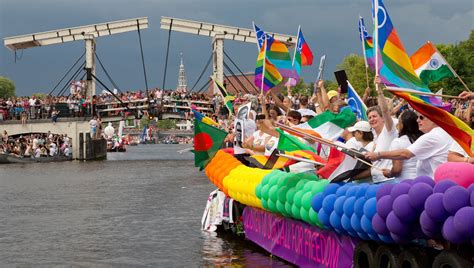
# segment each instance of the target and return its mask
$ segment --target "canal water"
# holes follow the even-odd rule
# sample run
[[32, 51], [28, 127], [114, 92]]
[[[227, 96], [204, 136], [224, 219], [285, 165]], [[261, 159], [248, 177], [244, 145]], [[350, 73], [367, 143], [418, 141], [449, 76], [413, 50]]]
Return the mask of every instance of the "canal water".
[[191, 152], [178, 153], [190, 145], [141, 145], [127, 148], [127, 153], [109, 153], [106, 161], [16, 164], [0, 165], [0, 266], [43, 267], [59, 266], [112, 267], [188, 267], [241, 265], [251, 267], [283, 267], [288, 264], [274, 258], [250, 242], [230, 236], [218, 236], [200, 231], [200, 222], [208, 194], [215, 188], [205, 175], [193, 166], [193, 156]]

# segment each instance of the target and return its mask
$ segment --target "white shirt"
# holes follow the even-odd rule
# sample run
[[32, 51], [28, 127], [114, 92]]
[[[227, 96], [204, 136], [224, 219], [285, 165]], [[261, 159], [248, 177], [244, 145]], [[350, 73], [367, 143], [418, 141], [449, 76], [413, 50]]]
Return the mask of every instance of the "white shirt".
[[[391, 131], [387, 130], [386, 126], [384, 126], [379, 136], [374, 132], [374, 141], [375, 147], [374, 152], [388, 151], [392, 142], [398, 135], [395, 125], [393, 125]], [[379, 169], [392, 169], [392, 160], [388, 159], [384, 159], [373, 162], [373, 165]], [[373, 182], [380, 182], [391, 179], [385, 177], [380, 170], [375, 169], [371, 169], [371, 173]]]
[[[256, 125], [254, 120], [246, 119], [242, 119], [244, 120], [235, 120], [234, 129], [234, 130], [238, 129], [236, 127], [236, 123], [239, 122], [243, 122], [244, 133], [245, 137], [242, 137], [242, 142], [243, 142], [254, 133], [256, 129]], [[234, 154], [243, 154], [245, 153], [245, 149], [235, 144], [234, 147]]]
[[459, 144], [458, 142], [454, 141], [453, 141], [450, 148], [449, 147], [449, 151], [457, 153], [464, 157], [468, 157], [468, 155], [464, 150]]
[[38, 147], [35, 151], [35, 158], [40, 158], [41, 156], [41, 149], [39, 148]]
[[415, 156], [418, 161], [417, 166], [417, 176], [424, 175], [432, 177], [437, 166], [443, 163], [447, 162], [448, 151], [452, 144], [453, 140], [449, 134], [439, 127], [435, 127], [429, 132], [424, 134], [411, 145], [407, 149]]
[[[265, 141], [269, 135], [260, 131], [259, 129], [252, 134], [253, 136], [253, 145], [254, 147], [259, 146], [265, 145]], [[264, 152], [253, 151], [258, 155], [264, 155]]]
[[[417, 173], [417, 159], [415, 158], [410, 158], [412, 159], [403, 160], [402, 171], [402, 173], [395, 179], [413, 179], [416, 177]], [[395, 139], [394, 139], [390, 148], [390, 151], [407, 148], [412, 144], [409, 139], [408, 136], [404, 135], [400, 137]]]

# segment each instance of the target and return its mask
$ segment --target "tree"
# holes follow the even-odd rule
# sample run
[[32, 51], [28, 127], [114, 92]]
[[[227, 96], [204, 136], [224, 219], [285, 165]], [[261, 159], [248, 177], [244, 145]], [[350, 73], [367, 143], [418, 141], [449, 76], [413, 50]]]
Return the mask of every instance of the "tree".
[[[336, 66], [340, 69], [344, 69], [346, 73], [349, 81], [354, 88], [360, 96], [362, 96], [367, 86], [367, 82], [365, 70], [366, 70], [365, 63], [363, 57], [355, 54], [351, 54], [344, 58], [342, 63]], [[369, 86], [373, 88], [374, 72], [368, 68], [368, 77]]]
[[15, 86], [14, 82], [6, 77], [0, 76], [0, 98], [4, 98], [5, 99], [10, 98], [15, 96]]

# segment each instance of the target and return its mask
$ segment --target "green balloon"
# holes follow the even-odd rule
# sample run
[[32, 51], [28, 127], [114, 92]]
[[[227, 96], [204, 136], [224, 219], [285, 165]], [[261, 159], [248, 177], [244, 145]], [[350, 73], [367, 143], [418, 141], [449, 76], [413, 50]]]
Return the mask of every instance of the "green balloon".
[[281, 186], [278, 190], [278, 200], [282, 202], [282, 203], [286, 203], [286, 196], [288, 191], [288, 187], [286, 186]]
[[283, 214], [287, 212], [286, 211], [284, 203], [283, 203], [278, 200], [276, 203], [276, 207], [279, 213]]
[[261, 192], [262, 199], [267, 200], [269, 199], [269, 190], [270, 186], [267, 184], [266, 184], [262, 187]]
[[292, 206], [291, 213], [292, 217], [296, 219], [301, 219], [300, 210], [297, 206], [293, 204]]
[[261, 202], [264, 209], [269, 210], [268, 206], [267, 205], [267, 201], [263, 199], [261, 199]]
[[291, 216], [292, 214], [292, 204], [288, 202], [286, 202], [285, 204], [284, 202], [285, 212], [286, 210], [286, 215], [287, 215]]
[[322, 192], [329, 183], [329, 181], [327, 180], [319, 180], [321, 181], [317, 181], [313, 186], [311, 190], [313, 194], [319, 193]]
[[300, 190], [296, 192], [294, 196], [293, 203], [295, 205], [299, 208], [301, 207], [302, 203], [302, 198], [304, 193], [303, 190]]
[[309, 181], [304, 185], [303, 190], [306, 191], [304, 192], [311, 191], [312, 188], [315, 183], [316, 185], [316, 182], [314, 181]]
[[311, 191], [307, 191], [309, 192], [304, 193], [302, 197], [302, 201], [301, 203], [303, 208], [306, 208], [304, 209], [309, 210], [311, 207], [311, 202], [313, 197], [313, 193], [312, 195]]
[[269, 174], [265, 176], [264, 176], [261, 182], [262, 186], [263, 186], [269, 183], [270, 177], [271, 177], [273, 173], [271, 173]]
[[287, 176], [283, 175], [278, 179], [277, 185], [281, 187], [286, 186], [288, 182], [288, 180]]
[[260, 199], [262, 198], [261, 192], [262, 186], [262, 184], [260, 184], [256, 186], [255, 192], [256, 196]]
[[293, 204], [294, 196], [296, 192], [296, 189], [294, 188], [292, 188], [288, 190], [286, 197], [286, 202], [291, 203], [289, 204]]
[[270, 187], [269, 192], [269, 199], [274, 202], [276, 202], [278, 199], [278, 186], [276, 185], [274, 185]]
[[311, 221], [309, 217], [309, 213], [308, 210], [302, 207], [301, 209], [300, 207], [300, 215], [302, 220], [306, 222], [311, 224]]
[[299, 190], [303, 189], [304, 185], [309, 181], [306, 179], [302, 179], [300, 180], [299, 180], [296, 186], [296, 189]]
[[268, 209], [272, 212], [278, 212], [276, 205], [276, 203], [271, 200], [268, 200], [267, 203]]
[[311, 221], [314, 225], [319, 225], [321, 224], [318, 217], [318, 215], [312, 208], [310, 209], [309, 210], [309, 217]]

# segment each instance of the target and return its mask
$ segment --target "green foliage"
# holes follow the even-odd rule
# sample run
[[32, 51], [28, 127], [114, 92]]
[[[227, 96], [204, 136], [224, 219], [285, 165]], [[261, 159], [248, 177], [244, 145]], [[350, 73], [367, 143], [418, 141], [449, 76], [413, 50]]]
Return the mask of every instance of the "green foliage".
[[164, 119], [162, 120], [158, 120], [157, 125], [158, 128], [161, 129], [172, 129], [176, 128], [176, 120], [170, 119]]
[[0, 98], [10, 98], [15, 96], [15, 85], [13, 81], [6, 77], [0, 76]]
[[[345, 70], [349, 81], [354, 88], [360, 96], [362, 96], [367, 86], [367, 80], [365, 71], [366, 69], [364, 60], [363, 56], [355, 55], [357, 54], [351, 54], [343, 59], [343, 62], [337, 66], [337, 68]], [[374, 72], [367, 67], [369, 86], [373, 88]]]

